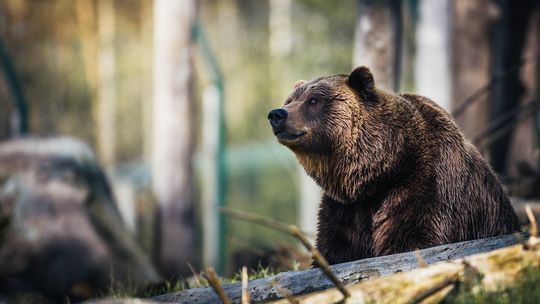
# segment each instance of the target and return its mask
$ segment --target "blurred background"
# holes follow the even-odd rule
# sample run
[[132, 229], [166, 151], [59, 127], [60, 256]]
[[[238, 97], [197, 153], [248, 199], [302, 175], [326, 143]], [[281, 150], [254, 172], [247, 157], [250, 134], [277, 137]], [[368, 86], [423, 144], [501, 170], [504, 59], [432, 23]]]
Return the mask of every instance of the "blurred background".
[[[50, 260], [59, 261], [54, 273], [66, 273], [61, 287], [39, 287], [55, 296], [66, 294], [82, 298], [95, 295], [102, 287], [92, 265], [74, 274], [72, 268], [93, 260], [109, 274], [126, 255], [134, 256], [135, 265], [125, 265], [126, 279], [133, 275], [132, 267], [146, 268], [143, 281], [150, 282], [189, 276], [207, 266], [215, 267], [219, 274], [229, 277], [243, 265], [288, 270], [308, 267], [310, 261], [290, 237], [261, 226], [226, 217], [218, 211], [221, 206], [257, 214], [286, 223], [298, 225], [313, 238], [320, 190], [300, 169], [292, 153], [275, 141], [266, 118], [268, 111], [281, 105], [297, 80], [348, 72], [357, 65], [369, 66], [379, 87], [394, 91], [406, 91], [428, 96], [452, 113], [462, 130], [490, 162], [516, 202], [539, 199], [540, 176], [538, 164], [539, 108], [539, 1], [531, 0], [345, 0], [341, 1], [307, 0], [174, 0], [4, 0], [0, 2], [0, 254], [0, 288], [41, 286], [41, 273], [53, 270], [36, 267]], [[42, 259], [44, 248], [70, 233], [66, 240], [79, 240], [86, 255], [100, 247], [100, 253], [69, 262], [71, 241], [55, 243], [53, 253]], [[76, 211], [81, 218], [48, 234], [42, 232], [72, 214], [63, 212], [73, 201], [82, 206]], [[34, 253], [14, 264], [8, 258], [30, 251]], [[37, 238], [30, 222], [45, 227]], [[92, 209], [102, 197], [103, 209]]]

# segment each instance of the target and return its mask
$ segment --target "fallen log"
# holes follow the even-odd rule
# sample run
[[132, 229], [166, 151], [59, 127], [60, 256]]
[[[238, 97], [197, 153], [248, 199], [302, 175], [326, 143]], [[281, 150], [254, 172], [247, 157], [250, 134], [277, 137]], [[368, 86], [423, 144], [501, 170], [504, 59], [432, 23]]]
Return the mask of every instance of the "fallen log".
[[[538, 238], [533, 237], [523, 245], [517, 245], [467, 257], [459, 260], [444, 262], [424, 268], [359, 283], [346, 287], [351, 296], [341, 303], [436, 303], [446, 296], [460, 282], [470, 287], [481, 286], [484, 291], [495, 291], [502, 286], [512, 286], [527, 267], [537, 269], [540, 265], [540, 243]], [[335, 303], [340, 301], [344, 298], [336, 288], [330, 289], [295, 298], [295, 303]], [[286, 299], [275, 303], [287, 303]], [[475, 289], [471, 289], [473, 293]]]
[[[343, 284], [350, 284], [399, 272], [405, 272], [419, 267], [419, 256], [421, 256], [421, 263], [433, 264], [438, 262], [452, 260], [513, 245], [519, 241], [518, 237], [509, 235], [444, 245], [425, 249], [415, 252], [410, 252], [349, 262], [332, 266], [332, 269]], [[322, 290], [334, 287], [331, 281], [324, 275], [320, 269], [312, 269], [304, 271], [285, 272], [269, 277], [255, 280], [248, 282], [248, 289], [252, 303], [267, 302], [285, 297], [284, 291], [294, 296]], [[211, 287], [201, 287], [163, 295], [152, 298], [153, 301], [173, 303], [221, 303]], [[241, 303], [241, 284], [234, 284], [224, 285], [223, 289], [233, 303]]]

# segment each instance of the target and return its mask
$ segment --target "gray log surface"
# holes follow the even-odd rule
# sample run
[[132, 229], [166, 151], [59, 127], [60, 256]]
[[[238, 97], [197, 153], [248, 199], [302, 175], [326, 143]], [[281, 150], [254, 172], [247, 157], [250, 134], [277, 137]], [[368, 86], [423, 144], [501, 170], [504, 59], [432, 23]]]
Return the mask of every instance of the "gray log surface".
[[[284, 297], [275, 289], [274, 284], [281, 290], [287, 290], [293, 295], [298, 295], [333, 287], [332, 283], [325, 277], [321, 270], [317, 269], [280, 273], [274, 276], [254, 280], [249, 282], [249, 291], [252, 303], [257, 303], [275, 300]], [[335, 265], [332, 268], [340, 280], [345, 284], [351, 284], [366, 279], [374, 278], [402, 271], [408, 271], [419, 267], [416, 252], [407, 252], [386, 256], [366, 259]], [[484, 239], [462, 242], [434, 247], [421, 250], [420, 254], [428, 264], [460, 258], [478, 253], [487, 252], [500, 248], [516, 244], [519, 239], [513, 235], [507, 235]], [[152, 298], [153, 301], [172, 303], [221, 303], [210, 287], [201, 287], [163, 295]], [[233, 303], [241, 303], [241, 284], [237, 283], [222, 286]]]

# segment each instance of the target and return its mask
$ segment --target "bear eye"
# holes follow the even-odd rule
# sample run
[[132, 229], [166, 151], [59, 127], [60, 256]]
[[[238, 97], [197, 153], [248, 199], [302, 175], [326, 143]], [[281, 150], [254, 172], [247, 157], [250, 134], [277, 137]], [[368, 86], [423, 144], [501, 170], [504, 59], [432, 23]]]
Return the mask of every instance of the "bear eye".
[[311, 98], [307, 101], [308, 103], [308, 104], [312, 105], [317, 103], [317, 99], [315, 98]]

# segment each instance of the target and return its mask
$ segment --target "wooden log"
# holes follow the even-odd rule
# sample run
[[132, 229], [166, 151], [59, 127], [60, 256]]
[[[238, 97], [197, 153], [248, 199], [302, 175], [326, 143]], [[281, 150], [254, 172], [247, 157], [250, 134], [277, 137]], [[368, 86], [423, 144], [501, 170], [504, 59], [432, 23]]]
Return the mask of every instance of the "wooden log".
[[[423, 249], [418, 252], [410, 252], [349, 262], [332, 266], [333, 271], [344, 284], [352, 284], [364, 280], [392, 274], [398, 272], [403, 272], [418, 268], [418, 253], [422, 256], [423, 260], [429, 264], [456, 259], [479, 253], [487, 252], [515, 244], [519, 241], [515, 235], [506, 235], [497, 237], [463, 242]], [[274, 276], [250, 281], [248, 288], [252, 303], [266, 302], [283, 298], [282, 290], [286, 290], [292, 295], [299, 295], [311, 292], [323, 290], [334, 286], [319, 269], [312, 269], [304, 271], [284, 272]], [[153, 298], [154, 301], [173, 303], [219, 303], [219, 299], [210, 287], [192, 289], [158, 296]], [[241, 303], [241, 284], [229, 284], [222, 287], [233, 303]]]
[[[479, 283], [485, 291], [494, 291], [503, 286], [511, 286], [516, 283], [516, 279], [526, 267], [540, 267], [540, 243], [538, 238], [532, 236], [526, 246], [517, 245], [467, 257], [459, 260], [440, 263], [432, 266], [369, 281], [359, 283], [346, 287], [352, 296], [340, 303], [436, 303], [443, 299], [453, 288], [458, 281], [472, 287]], [[335, 288], [326, 290], [294, 299], [299, 303], [335, 303], [342, 299], [342, 294]], [[283, 300], [275, 303], [288, 303]]]

